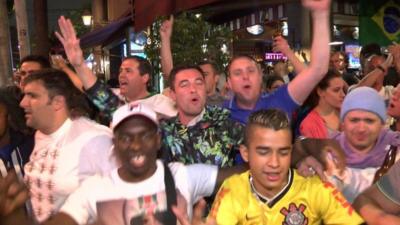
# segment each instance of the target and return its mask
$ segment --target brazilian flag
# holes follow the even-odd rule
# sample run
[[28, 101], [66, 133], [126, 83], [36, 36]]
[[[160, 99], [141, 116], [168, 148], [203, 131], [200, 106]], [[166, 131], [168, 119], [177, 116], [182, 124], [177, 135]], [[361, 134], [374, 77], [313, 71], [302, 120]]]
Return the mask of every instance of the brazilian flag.
[[359, 17], [359, 40], [361, 45], [363, 45], [374, 42], [379, 44], [382, 46], [387, 46], [395, 42], [400, 43], [400, 0], [360, 0]]

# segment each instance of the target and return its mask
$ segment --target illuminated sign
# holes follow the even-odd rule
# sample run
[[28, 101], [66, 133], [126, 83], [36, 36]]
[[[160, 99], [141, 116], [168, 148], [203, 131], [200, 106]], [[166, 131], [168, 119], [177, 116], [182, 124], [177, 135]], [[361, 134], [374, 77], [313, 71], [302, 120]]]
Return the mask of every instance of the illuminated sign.
[[265, 60], [268, 61], [274, 62], [277, 61], [283, 61], [287, 60], [287, 57], [282, 53], [265, 53]]

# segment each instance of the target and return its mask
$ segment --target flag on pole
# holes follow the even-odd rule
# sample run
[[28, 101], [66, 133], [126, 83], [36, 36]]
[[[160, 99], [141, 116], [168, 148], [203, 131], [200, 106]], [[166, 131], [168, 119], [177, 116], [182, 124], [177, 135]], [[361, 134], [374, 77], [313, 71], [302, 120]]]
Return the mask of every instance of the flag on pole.
[[361, 45], [365, 45], [374, 42], [379, 44], [382, 46], [387, 46], [395, 42], [400, 43], [400, 0], [382, 0], [378, 1], [374, 0], [360, 0], [359, 20], [360, 30], [359, 40]]

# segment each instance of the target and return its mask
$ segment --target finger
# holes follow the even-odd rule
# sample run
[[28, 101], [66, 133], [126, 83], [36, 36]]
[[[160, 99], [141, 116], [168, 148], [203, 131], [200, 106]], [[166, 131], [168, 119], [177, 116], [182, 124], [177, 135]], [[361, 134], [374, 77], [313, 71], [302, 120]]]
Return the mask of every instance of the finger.
[[56, 31], [55, 30], [55, 34], [58, 39], [62, 44], [65, 48], [65, 40], [62, 35], [61, 35]]
[[183, 212], [176, 207], [177, 206], [172, 206], [172, 210], [177, 218], [177, 219], [181, 225], [190, 225], [189, 219], [188, 218], [186, 212]]
[[323, 170], [322, 166], [317, 166], [312, 168], [314, 169], [316, 174], [319, 176], [322, 181], [327, 181], [327, 178], [324, 173], [324, 168]]
[[169, 19], [172, 24], [174, 20], [174, 18], [173, 14], [171, 14]]
[[197, 204], [194, 209], [193, 214], [193, 221], [202, 221], [204, 212], [206, 207], [206, 201], [203, 199], [201, 199]]
[[61, 34], [65, 39], [65, 35], [67, 35], [66, 26], [65, 17], [63, 16], [61, 16], [58, 21], [58, 23], [60, 30]]

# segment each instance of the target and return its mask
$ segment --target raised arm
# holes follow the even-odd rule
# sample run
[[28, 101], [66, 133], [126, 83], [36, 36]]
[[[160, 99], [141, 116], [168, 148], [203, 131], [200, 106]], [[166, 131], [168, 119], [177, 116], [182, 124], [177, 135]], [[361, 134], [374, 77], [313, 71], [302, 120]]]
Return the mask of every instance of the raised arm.
[[273, 47], [273, 51], [276, 52], [280, 52], [284, 54], [292, 64], [295, 70], [296, 74], [298, 74], [302, 71], [307, 67], [304, 63], [300, 61], [293, 51], [291, 50], [289, 45], [288, 44], [286, 38], [285, 40], [282, 36], [278, 36], [274, 38]]
[[314, 88], [324, 76], [328, 70], [329, 62], [329, 42], [330, 38], [329, 25], [329, 18], [330, 0], [302, 0], [303, 6], [311, 10], [313, 27], [313, 38], [311, 52], [311, 61], [309, 67], [305, 69], [295, 77], [295, 79], [288, 84], [288, 90], [291, 97], [298, 103], [302, 104]]
[[80, 40], [77, 38], [75, 30], [70, 20], [63, 17], [65, 16], [61, 16], [58, 21], [59, 26], [61, 34], [57, 32], [55, 34], [62, 44], [66, 53], [68, 59], [71, 64], [74, 68], [85, 89], [88, 89], [94, 85], [97, 79], [97, 78], [92, 72], [90, 68], [85, 64], [82, 50], [80, 46]]
[[173, 67], [173, 61], [171, 47], [171, 39], [173, 28], [173, 24], [174, 18], [172, 14], [169, 19], [164, 21], [161, 26], [160, 28], [161, 46], [160, 52], [161, 58], [161, 67], [163, 75], [164, 80], [168, 80], [169, 79], [169, 75]]
[[53, 66], [57, 69], [59, 69], [65, 72], [73, 83], [75, 87], [76, 87], [81, 91], [83, 92], [83, 86], [81, 81], [77, 74], [71, 69], [68, 66], [65, 60], [61, 55], [60, 57], [56, 56], [58, 57], [53, 57], [51, 58]]
[[393, 55], [389, 54], [386, 60], [378, 67], [374, 69], [362, 78], [359, 83], [350, 87], [351, 89], [350, 91], [354, 89], [355, 88], [365, 86], [374, 88], [376, 85], [381, 84], [382, 86], [384, 77], [386, 75], [389, 68], [392, 64], [393, 60]]

